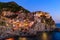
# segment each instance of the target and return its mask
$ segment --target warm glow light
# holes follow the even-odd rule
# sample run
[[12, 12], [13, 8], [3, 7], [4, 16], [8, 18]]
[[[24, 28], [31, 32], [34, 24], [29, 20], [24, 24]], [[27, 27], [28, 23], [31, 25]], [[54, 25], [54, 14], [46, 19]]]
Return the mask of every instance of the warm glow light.
[[6, 11], [4, 11], [2, 13], [4, 17], [6, 15]]
[[23, 38], [25, 37], [21, 38], [20, 36], [19, 40], [27, 40], [27, 38]]
[[7, 38], [9, 39], [5, 39], [8, 40], [14, 40], [14, 38]]
[[14, 25], [16, 22], [13, 22]]
[[20, 22], [19, 27], [21, 27], [22, 26]]
[[23, 24], [24, 26], [28, 26], [28, 22], [26, 20]]
[[43, 33], [42, 35], [42, 39], [44, 40], [48, 40], [47, 37], [47, 33]]
[[36, 13], [36, 15], [34, 15], [39, 17], [44, 14], [41, 13]]
[[9, 26], [7, 23], [6, 26]]
[[30, 22], [29, 26], [31, 27], [34, 23], [35, 22]]

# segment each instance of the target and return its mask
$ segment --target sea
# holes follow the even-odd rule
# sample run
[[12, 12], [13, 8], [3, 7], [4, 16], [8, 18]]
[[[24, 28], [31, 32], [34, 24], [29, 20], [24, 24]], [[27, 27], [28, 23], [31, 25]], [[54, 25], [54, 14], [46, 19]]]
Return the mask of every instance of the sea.
[[60, 23], [56, 23], [56, 27], [59, 28], [60, 28]]
[[[27, 36], [29, 37], [18, 37], [5, 39], [6, 40], [60, 40], [60, 32], [42, 32], [37, 36], [32, 36], [34, 37], [30, 36], [31, 37]], [[58, 22], [56, 25], [57, 28], [60, 28], [60, 24]]]

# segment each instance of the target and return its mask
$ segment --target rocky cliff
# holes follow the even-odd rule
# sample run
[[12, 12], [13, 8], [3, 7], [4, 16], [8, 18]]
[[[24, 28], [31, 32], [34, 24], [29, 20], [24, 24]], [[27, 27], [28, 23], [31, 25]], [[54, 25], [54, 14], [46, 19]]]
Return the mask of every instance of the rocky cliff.
[[14, 2], [10, 2], [6, 3], [0, 2], [0, 38], [2, 38], [14, 35], [25, 35], [23, 34], [27, 35], [31, 34], [29, 35], [34, 34], [35, 34], [39, 31], [53, 31], [56, 27], [55, 26], [55, 22], [49, 14], [50, 13], [40, 11], [32, 12], [29, 11], [18, 5]]

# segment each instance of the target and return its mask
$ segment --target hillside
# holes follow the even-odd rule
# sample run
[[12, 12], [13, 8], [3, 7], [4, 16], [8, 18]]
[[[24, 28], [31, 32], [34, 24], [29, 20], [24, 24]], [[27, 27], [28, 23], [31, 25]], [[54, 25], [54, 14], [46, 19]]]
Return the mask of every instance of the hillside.
[[55, 22], [52, 17], [51, 15], [50, 17], [50, 14], [46, 12], [41, 11], [31, 12], [21, 6], [20, 6], [14, 2], [10, 2], [6, 3], [7, 2], [3, 3], [5, 2], [0, 2], [0, 38], [8, 37], [9, 36], [13, 35], [22, 36], [26, 36], [26, 34], [29, 35], [33, 35], [31, 34], [35, 35], [38, 33], [36, 32], [45, 31], [52, 31], [56, 28], [55, 23]]
[[31, 12], [25, 9], [21, 6], [20, 7], [17, 3], [13, 2], [9, 2], [5, 3], [7, 2], [3, 3], [5, 2], [0, 2], [0, 11], [3, 10], [15, 12], [22, 10], [24, 11], [22, 12], [28, 13], [26, 12]]

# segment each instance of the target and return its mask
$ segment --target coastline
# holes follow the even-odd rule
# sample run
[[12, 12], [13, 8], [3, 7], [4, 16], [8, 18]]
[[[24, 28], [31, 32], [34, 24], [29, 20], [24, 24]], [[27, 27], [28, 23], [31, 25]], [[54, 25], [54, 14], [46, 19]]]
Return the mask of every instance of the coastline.
[[[2, 39], [7, 39], [7, 38], [15, 38], [15, 37], [35, 37], [35, 36], [39, 36], [39, 34], [41, 34], [41, 33], [46, 32], [46, 33], [60, 32], [60, 28], [56, 28], [55, 30], [52, 31], [40, 31], [40, 32], [37, 32], [37, 34], [34, 35], [32, 34], [30, 35], [28, 34], [26, 35], [24, 34], [24, 35], [12, 35], [12, 34], [9, 34], [9, 36], [3, 37], [2, 38], [0, 37], [0, 40]], [[8, 34], [7, 34], [8, 35]], [[38, 34], [38, 35], [37, 34]]]

